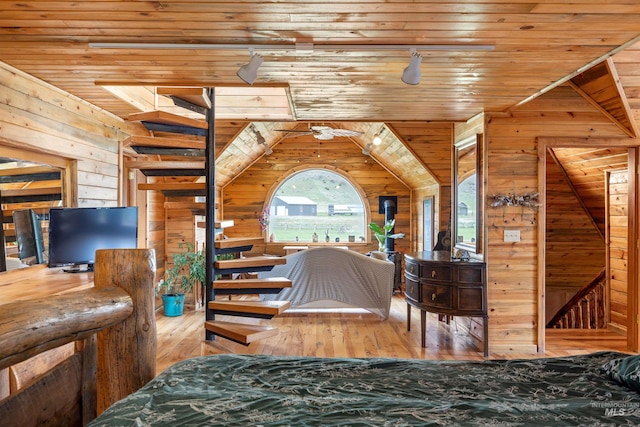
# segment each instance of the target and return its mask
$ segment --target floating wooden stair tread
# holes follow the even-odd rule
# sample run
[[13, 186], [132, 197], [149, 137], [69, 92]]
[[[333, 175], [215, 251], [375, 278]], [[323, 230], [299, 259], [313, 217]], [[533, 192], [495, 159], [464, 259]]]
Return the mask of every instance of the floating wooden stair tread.
[[31, 167], [27, 167], [3, 170], [3, 174], [0, 178], [0, 183], [4, 184], [40, 181], [53, 181], [61, 179], [61, 170], [45, 166], [33, 166]]
[[219, 279], [213, 282], [213, 287], [215, 291], [229, 290], [250, 289], [254, 289], [258, 290], [263, 289], [278, 289], [289, 288], [293, 285], [290, 279], [282, 277], [272, 277], [270, 278], [233, 279]]
[[44, 201], [49, 201], [62, 200], [62, 191], [61, 187], [32, 187], [34, 188], [8, 189], [2, 190], [2, 202], [6, 204], [15, 203], [20, 203]]
[[206, 215], [206, 203], [202, 202], [164, 202], [164, 209], [189, 209], [193, 215]]
[[166, 196], [206, 196], [206, 183], [196, 182], [186, 182], [182, 183], [138, 183], [138, 190], [152, 190], [161, 191]]
[[166, 155], [190, 157], [205, 157], [205, 142], [201, 140], [191, 139], [170, 138], [141, 136], [129, 136], [123, 143], [123, 147], [129, 147], [139, 154], [154, 155]]
[[233, 227], [234, 225], [234, 220], [216, 220], [214, 224], [214, 226], [216, 229]]
[[130, 160], [125, 162], [125, 166], [130, 169], [137, 169], [143, 172], [147, 176], [204, 176], [205, 170], [205, 161], [159, 161], [137, 160]]
[[206, 92], [205, 88], [201, 87], [157, 87], [156, 91], [158, 95], [162, 95], [174, 97], [181, 99], [187, 102], [207, 109], [211, 109], [211, 102]]
[[278, 329], [273, 327], [260, 325], [253, 325], [240, 323], [217, 321], [205, 321], [205, 328], [216, 335], [229, 339], [233, 341], [247, 345], [254, 341], [278, 335]]
[[145, 136], [130, 136], [123, 141], [123, 145], [126, 147], [133, 147], [137, 146], [144, 147], [170, 148], [193, 149], [203, 150], [207, 147], [205, 141], [200, 139], [192, 139], [157, 137]]
[[153, 111], [129, 114], [126, 120], [133, 121], [140, 121], [154, 123], [177, 126], [184, 126], [197, 128], [205, 130], [208, 129], [208, 123], [205, 121], [186, 117], [158, 110], [157, 111]]
[[255, 268], [285, 264], [287, 260], [283, 257], [271, 256], [252, 256], [254, 257], [249, 257], [225, 260], [219, 260], [214, 262], [215, 269], [225, 269], [248, 268]]
[[208, 307], [220, 314], [236, 315], [254, 317], [261, 317], [270, 318], [280, 314], [287, 310], [291, 305], [289, 301], [234, 301], [222, 300], [220, 301], [210, 301]]
[[256, 244], [264, 243], [264, 237], [232, 237], [225, 239], [219, 240], [215, 240], [214, 245], [216, 249], [223, 249], [241, 247], [252, 246]]

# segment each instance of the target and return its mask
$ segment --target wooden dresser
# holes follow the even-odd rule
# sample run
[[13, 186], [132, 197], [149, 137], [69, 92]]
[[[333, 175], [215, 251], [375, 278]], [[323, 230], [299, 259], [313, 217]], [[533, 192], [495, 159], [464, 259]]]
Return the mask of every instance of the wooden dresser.
[[410, 330], [411, 306], [421, 309], [421, 341], [422, 347], [426, 347], [425, 337], [426, 323], [426, 311], [450, 316], [483, 317], [484, 356], [488, 356], [488, 330], [487, 297], [485, 263], [478, 261], [460, 261], [452, 259], [450, 251], [424, 251], [405, 254], [405, 296], [407, 304], [407, 330]]

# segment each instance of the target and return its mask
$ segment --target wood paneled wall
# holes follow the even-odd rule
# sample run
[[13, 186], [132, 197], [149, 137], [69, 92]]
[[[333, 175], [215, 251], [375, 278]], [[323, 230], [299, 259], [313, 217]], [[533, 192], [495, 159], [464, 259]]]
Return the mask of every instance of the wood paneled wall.
[[[337, 169], [345, 173], [366, 195], [370, 208], [370, 219], [378, 223], [384, 222], [384, 215], [378, 213], [378, 195], [396, 195], [398, 199], [395, 231], [409, 233], [410, 209], [410, 190], [371, 158], [362, 154], [360, 147], [346, 139], [336, 139], [328, 141], [320, 141], [310, 136], [282, 140], [273, 150], [273, 155], [264, 156], [222, 190], [222, 209], [224, 219], [232, 219], [236, 222], [234, 227], [225, 231], [228, 236], [261, 236], [261, 229], [257, 218], [263, 207], [270, 190], [293, 170], [306, 167]], [[281, 244], [256, 246], [252, 252], [282, 254]], [[410, 237], [396, 240], [395, 251], [406, 252], [410, 247]], [[366, 252], [378, 248], [374, 238], [368, 245], [350, 245], [355, 251]]]
[[608, 174], [608, 189], [607, 194], [609, 218], [608, 216], [607, 236], [610, 244], [609, 249], [609, 286], [610, 326], [626, 332], [628, 323], [628, 284], [627, 275], [629, 258], [628, 253], [628, 175], [628, 171], [618, 171]]
[[56, 155], [75, 163], [68, 169], [77, 177], [70, 179], [78, 185], [65, 189], [74, 193], [71, 200], [79, 206], [116, 206], [120, 203], [119, 184], [119, 141], [123, 139], [130, 133], [137, 132], [137, 127], [49, 85], [4, 64], [0, 62], [0, 90], [2, 94], [0, 105], [0, 126], [2, 130], [0, 144], [17, 147], [38, 153], [42, 152]]
[[[546, 239], [545, 250], [546, 254], [545, 271], [546, 302], [545, 309], [545, 323], [552, 318], [561, 307], [574, 296], [576, 292], [598, 275], [605, 266], [605, 243], [596, 226], [584, 208], [562, 170], [548, 150], [547, 154], [546, 183]], [[600, 195], [602, 204], [604, 196], [601, 183]], [[604, 182], [604, 173], [599, 175]]]
[[[487, 176], [486, 194], [505, 193], [522, 193], [538, 191], [538, 155], [537, 138], [543, 136], [592, 138], [596, 146], [598, 137], [625, 137], [618, 128], [570, 88], [559, 87], [508, 113], [487, 113], [486, 142]], [[538, 340], [538, 309], [542, 307], [538, 300], [538, 265], [539, 244], [537, 230], [538, 213], [529, 212], [522, 216], [520, 208], [486, 208], [487, 253], [490, 347], [492, 352], [535, 352], [544, 342]], [[519, 229], [522, 241], [513, 243], [503, 242], [504, 229]]]
[[386, 124], [407, 147], [422, 162], [435, 178], [440, 185], [428, 185], [414, 189], [411, 196], [412, 204], [411, 232], [412, 250], [430, 250], [433, 248], [423, 248], [423, 199], [434, 196], [434, 245], [437, 240], [438, 232], [447, 228], [451, 212], [452, 155], [453, 151], [453, 125], [449, 123], [418, 123], [399, 122]]

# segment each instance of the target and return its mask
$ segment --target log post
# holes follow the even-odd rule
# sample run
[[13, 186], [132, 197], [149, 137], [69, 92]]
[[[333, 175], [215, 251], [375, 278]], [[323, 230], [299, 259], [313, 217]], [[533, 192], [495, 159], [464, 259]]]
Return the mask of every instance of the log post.
[[156, 264], [154, 249], [115, 249], [96, 251], [94, 282], [96, 288], [118, 286], [127, 292], [132, 298], [134, 310], [131, 316], [120, 323], [97, 333], [97, 405], [98, 414], [102, 413], [108, 406], [137, 390], [153, 378], [155, 374], [157, 339], [155, 316], [155, 282]]

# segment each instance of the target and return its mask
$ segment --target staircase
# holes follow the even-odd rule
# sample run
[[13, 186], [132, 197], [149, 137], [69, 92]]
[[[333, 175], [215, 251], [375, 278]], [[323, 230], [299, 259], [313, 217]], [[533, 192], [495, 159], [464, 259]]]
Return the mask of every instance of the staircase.
[[606, 281], [605, 270], [604, 268], [597, 276], [565, 304], [547, 324], [545, 328], [572, 329], [603, 329], [607, 327]]
[[[167, 197], [194, 197], [193, 202], [165, 202], [165, 208], [191, 209], [192, 215], [205, 215], [206, 221], [197, 225], [206, 229], [207, 260], [216, 260], [216, 255], [234, 253], [240, 255], [233, 259], [217, 260], [208, 263], [206, 290], [206, 320], [204, 324], [207, 340], [214, 340], [216, 336], [246, 345], [252, 342], [279, 334], [276, 328], [239, 321], [235, 322], [217, 320], [216, 315], [250, 318], [268, 319], [280, 314], [290, 306], [289, 301], [266, 302], [255, 300], [244, 300], [240, 301], [216, 299], [217, 296], [277, 293], [283, 288], [291, 286], [291, 280], [284, 278], [259, 279], [251, 277], [251, 273], [270, 270], [276, 265], [287, 262], [283, 257], [265, 256], [243, 257], [242, 253], [251, 250], [254, 244], [264, 241], [262, 237], [239, 237], [220, 239], [214, 237], [223, 235], [223, 230], [234, 225], [232, 220], [215, 221], [215, 201], [212, 196], [215, 192], [204, 183], [195, 181], [203, 175], [208, 183], [213, 183], [215, 176], [212, 139], [214, 128], [211, 110], [207, 113], [208, 122], [159, 111], [131, 114], [128, 119], [141, 122], [151, 133], [168, 133], [170, 137], [150, 136], [132, 136], [125, 141], [125, 146], [135, 151], [141, 157], [125, 162], [126, 167], [139, 170], [147, 177], [194, 177], [190, 182], [177, 182], [140, 183], [138, 190], [160, 191]], [[207, 99], [204, 92], [199, 95], [191, 88], [174, 88], [173, 93], [168, 94], [178, 105], [197, 111], [211, 106], [214, 99]], [[249, 273], [249, 279], [231, 278], [241, 273]], [[196, 202], [195, 196], [208, 198], [207, 203]], [[176, 133], [191, 137], [175, 137]], [[207, 144], [212, 148], [209, 152], [206, 148]], [[205, 137], [199, 140], [193, 137]]]

